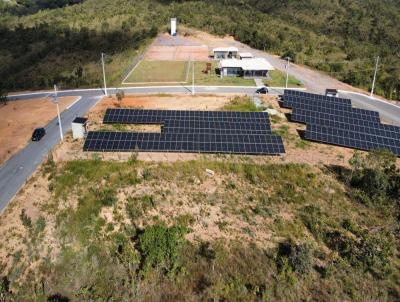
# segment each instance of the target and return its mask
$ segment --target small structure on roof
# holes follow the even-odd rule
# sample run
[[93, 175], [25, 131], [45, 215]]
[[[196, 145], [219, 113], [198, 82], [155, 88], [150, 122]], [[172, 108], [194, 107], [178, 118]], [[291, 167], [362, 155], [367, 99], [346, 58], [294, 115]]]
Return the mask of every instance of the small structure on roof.
[[214, 59], [221, 60], [219, 59], [224, 59], [237, 58], [239, 50], [235, 47], [219, 47], [213, 49], [213, 55]]
[[80, 139], [85, 137], [87, 133], [87, 127], [86, 129], [88, 119], [83, 117], [76, 117], [72, 122], [72, 128], [73, 138], [76, 139]]
[[275, 69], [266, 59], [262, 58], [254, 58], [252, 59], [239, 60], [237, 59], [230, 59], [222, 60], [219, 65], [220, 73], [221, 77], [228, 76], [233, 76], [249, 78], [264, 78], [268, 76], [268, 72]]
[[239, 56], [241, 60], [246, 59], [253, 59], [254, 57], [252, 53], [246, 52], [244, 53], [239, 53]]

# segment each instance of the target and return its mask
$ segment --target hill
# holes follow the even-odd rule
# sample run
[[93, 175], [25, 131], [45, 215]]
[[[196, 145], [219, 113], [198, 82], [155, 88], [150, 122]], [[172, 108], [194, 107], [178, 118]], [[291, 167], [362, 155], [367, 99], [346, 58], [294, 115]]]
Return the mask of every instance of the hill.
[[15, 6], [4, 9], [0, 21], [0, 64], [4, 66], [0, 72], [3, 87], [12, 90], [50, 87], [54, 81], [65, 87], [85, 87], [99, 85], [100, 77], [99, 54], [103, 51], [109, 55], [108, 60], [113, 84], [119, 84], [126, 67], [133, 58], [157, 32], [165, 30], [170, 16], [177, 16], [180, 21], [189, 26], [205, 30], [218, 35], [232, 35], [237, 39], [254, 47], [284, 56], [290, 55], [297, 63], [308, 65], [324, 71], [345, 82], [366, 89], [370, 88], [376, 55], [381, 57], [380, 71], [378, 75], [377, 92], [391, 99], [400, 99], [400, 34], [400, 8], [398, 0], [304, 1], [256, 1], [252, 0], [236, 1], [178, 1], [134, 0], [101, 1], [87, 0], [82, 3], [74, 5], [77, 1], [59, 1], [56, 6], [68, 6], [37, 11], [41, 4], [47, 9], [47, 1], [31, 1], [31, 8], [21, 14]]

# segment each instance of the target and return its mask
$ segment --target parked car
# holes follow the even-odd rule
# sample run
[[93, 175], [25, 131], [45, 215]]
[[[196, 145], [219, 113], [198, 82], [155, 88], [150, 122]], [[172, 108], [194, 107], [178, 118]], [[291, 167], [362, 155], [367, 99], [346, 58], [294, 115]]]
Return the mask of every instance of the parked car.
[[258, 94], [267, 94], [269, 92], [267, 87], [264, 86], [264, 87], [257, 89], [256, 92]]
[[39, 141], [45, 136], [46, 132], [44, 128], [36, 128], [33, 133], [32, 136], [32, 141]]

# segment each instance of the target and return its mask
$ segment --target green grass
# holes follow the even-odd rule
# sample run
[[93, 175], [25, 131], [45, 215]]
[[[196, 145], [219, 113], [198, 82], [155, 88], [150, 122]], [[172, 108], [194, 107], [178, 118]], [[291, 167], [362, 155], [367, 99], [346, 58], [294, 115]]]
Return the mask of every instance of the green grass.
[[[286, 74], [283, 72], [278, 70], [274, 70], [269, 72], [271, 79], [265, 80], [264, 82], [267, 86], [276, 87], [281, 87], [285, 86], [286, 82]], [[288, 83], [288, 87], [301, 87], [303, 86], [301, 82], [292, 76], [289, 76]]]
[[[204, 85], [227, 86], [255, 86], [255, 83], [253, 79], [245, 79], [241, 77], [228, 77], [220, 78], [216, 73], [216, 68], [218, 68], [218, 61], [212, 61], [212, 66], [211, 73], [207, 74], [203, 72], [206, 68], [206, 64], [210, 62], [202, 61], [200, 62], [195, 62], [195, 85]], [[192, 72], [192, 69], [189, 71]], [[191, 80], [191, 76], [189, 80]]]
[[231, 100], [228, 104], [223, 107], [223, 110], [228, 111], [250, 112], [263, 111], [264, 108], [260, 107], [257, 107], [255, 103], [248, 96], [242, 97], [237, 96]]
[[187, 70], [188, 66], [188, 62], [184, 61], [141, 61], [139, 64], [129, 77], [124, 81], [127, 83], [163, 83], [174, 82], [178, 83], [186, 81]]

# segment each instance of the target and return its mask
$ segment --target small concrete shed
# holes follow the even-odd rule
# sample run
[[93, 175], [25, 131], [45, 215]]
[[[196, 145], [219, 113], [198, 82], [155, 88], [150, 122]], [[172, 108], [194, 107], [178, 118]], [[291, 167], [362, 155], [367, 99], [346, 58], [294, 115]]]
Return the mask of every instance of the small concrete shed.
[[76, 117], [72, 122], [72, 128], [73, 138], [76, 139], [80, 139], [84, 138], [87, 132], [86, 126], [87, 124], [87, 118], [80, 117]]

